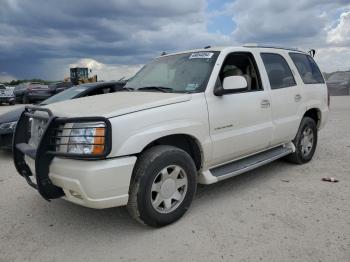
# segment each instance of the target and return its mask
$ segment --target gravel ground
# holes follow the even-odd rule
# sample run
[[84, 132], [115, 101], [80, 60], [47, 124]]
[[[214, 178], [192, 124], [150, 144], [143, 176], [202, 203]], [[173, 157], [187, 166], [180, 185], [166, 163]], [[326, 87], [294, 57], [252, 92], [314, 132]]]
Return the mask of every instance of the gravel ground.
[[[350, 97], [333, 97], [329, 122], [319, 135], [319, 143], [313, 161], [303, 166], [292, 165], [281, 160], [250, 172], [211, 186], [200, 186], [193, 204], [188, 213], [177, 223], [161, 229], [153, 229], [139, 225], [130, 218], [125, 208], [117, 208], [105, 210], [94, 210], [82, 207], [60, 200], [46, 202], [16, 174], [9, 152], [0, 152], [0, 261], [151, 261], [299, 261], [350, 262]], [[322, 182], [321, 177], [333, 176], [339, 179], [339, 183]], [[1, 106], [0, 113], [14, 107]]]

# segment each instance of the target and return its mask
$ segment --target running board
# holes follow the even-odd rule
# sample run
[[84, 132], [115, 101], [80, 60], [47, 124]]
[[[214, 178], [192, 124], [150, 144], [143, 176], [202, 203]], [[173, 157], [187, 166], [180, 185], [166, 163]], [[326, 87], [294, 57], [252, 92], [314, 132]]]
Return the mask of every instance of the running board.
[[210, 169], [211, 175], [217, 178], [218, 181], [226, 179], [243, 173], [264, 165], [278, 159], [283, 157], [293, 152], [295, 147], [291, 146], [288, 146], [282, 145], [284, 146], [279, 146], [257, 154], [248, 157], [232, 162]]

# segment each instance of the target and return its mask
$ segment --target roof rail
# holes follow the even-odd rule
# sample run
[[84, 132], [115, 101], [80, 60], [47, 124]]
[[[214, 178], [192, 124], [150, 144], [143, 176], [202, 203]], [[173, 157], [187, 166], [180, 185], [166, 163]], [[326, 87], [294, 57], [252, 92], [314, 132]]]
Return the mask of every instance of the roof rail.
[[254, 48], [269, 48], [280, 49], [293, 51], [304, 52], [302, 51], [297, 48], [291, 48], [280, 46], [273, 46], [267, 45], [251, 44], [244, 44], [243, 47]]

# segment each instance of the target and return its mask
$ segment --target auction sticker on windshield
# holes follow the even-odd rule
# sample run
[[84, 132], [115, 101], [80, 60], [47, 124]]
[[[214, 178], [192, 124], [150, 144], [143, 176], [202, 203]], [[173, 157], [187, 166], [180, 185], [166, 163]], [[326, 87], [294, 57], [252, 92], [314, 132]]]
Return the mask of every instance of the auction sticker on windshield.
[[189, 58], [190, 59], [208, 59], [209, 57], [209, 59], [215, 54], [211, 52], [198, 52], [196, 53], [192, 53]]

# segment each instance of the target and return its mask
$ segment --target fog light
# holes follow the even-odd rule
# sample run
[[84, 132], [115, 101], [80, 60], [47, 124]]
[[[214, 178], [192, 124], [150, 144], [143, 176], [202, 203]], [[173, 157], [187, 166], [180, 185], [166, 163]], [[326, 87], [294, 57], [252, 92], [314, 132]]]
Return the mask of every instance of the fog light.
[[73, 191], [74, 190], [69, 190], [70, 194], [76, 198], [83, 200], [83, 196], [77, 192]]

